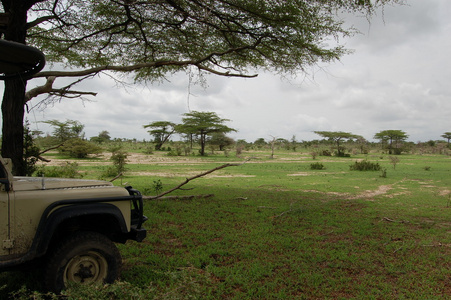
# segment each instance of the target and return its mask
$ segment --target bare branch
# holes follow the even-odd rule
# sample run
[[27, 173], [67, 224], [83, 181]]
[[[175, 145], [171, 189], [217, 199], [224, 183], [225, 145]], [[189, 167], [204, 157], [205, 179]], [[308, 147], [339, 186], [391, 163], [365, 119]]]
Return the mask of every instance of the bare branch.
[[148, 199], [157, 199], [162, 197], [180, 188], [185, 185], [189, 182], [193, 180], [207, 175], [221, 169], [232, 166], [238, 166], [242, 165], [248, 161], [247, 159], [245, 162], [241, 163], [228, 163], [215, 168], [202, 173], [186, 179], [184, 182], [175, 187], [156, 196], [146, 197]]
[[56, 78], [55, 76], [48, 76], [47, 79], [46, 83], [44, 85], [36, 87], [26, 92], [25, 95], [24, 103], [26, 103], [32, 99], [32, 98], [36, 97], [41, 94], [48, 93], [50, 93], [52, 90], [53, 84]]
[[42, 23], [49, 22], [47, 21], [58, 19], [58, 17], [53, 15], [54, 16], [47, 16], [41, 17], [36, 19], [31, 22], [27, 23], [27, 29], [35, 27]]
[[[203, 199], [212, 197], [215, 195], [213, 194], [204, 194], [206, 195], [200, 194], [202, 195], [194, 195], [176, 196], [169, 196], [161, 197], [158, 199], [170, 200], [177, 199], [187, 200], [191, 200], [195, 198], [203, 198]], [[153, 196], [143, 196], [143, 200], [152, 200], [156, 198]]]
[[[60, 143], [60, 144], [46, 149], [40, 152], [39, 155], [41, 155], [47, 152], [58, 148], [64, 145], [64, 143]], [[42, 160], [46, 161], [43, 159], [42, 159]]]
[[128, 66], [115, 66], [105, 65], [83, 70], [71, 71], [46, 71], [37, 73], [33, 78], [39, 78], [51, 76], [62, 77], [77, 77], [90, 75], [105, 71], [130, 72], [146, 68], [155, 68], [167, 66], [183, 66], [194, 65], [198, 68], [218, 75], [229, 77], [234, 77], [253, 78], [257, 76], [256, 74], [251, 75], [239, 74], [240, 73], [220, 72], [212, 69], [202, 65], [197, 61], [188, 60], [186, 61], [162, 61], [142, 63], [137, 64]]
[[110, 182], [112, 182], [121, 177], [123, 174], [121, 171], [120, 173], [110, 180]]
[[73, 86], [88, 78], [90, 78], [96, 74], [91, 74], [89, 75], [77, 80], [66, 86], [58, 89], [53, 89], [53, 84], [57, 77], [55, 76], [48, 76], [45, 84], [41, 86], [38, 86], [30, 90], [25, 93], [24, 103], [26, 103], [32, 99], [42, 94], [48, 94], [54, 96], [69, 98], [77, 98], [83, 95], [90, 95], [95, 96], [98, 94], [94, 92], [76, 91], [70, 90]]

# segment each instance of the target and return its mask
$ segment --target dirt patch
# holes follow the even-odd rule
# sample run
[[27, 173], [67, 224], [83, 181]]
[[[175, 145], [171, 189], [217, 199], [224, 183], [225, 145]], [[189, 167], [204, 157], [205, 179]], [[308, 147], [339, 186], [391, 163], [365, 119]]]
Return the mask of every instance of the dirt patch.
[[300, 173], [289, 174], [286, 176], [307, 176], [312, 175], [312, 173], [304, 172], [298, 172]]
[[450, 194], [451, 194], [451, 191], [447, 189], [443, 190], [442, 189], [439, 193], [440, 196], [446, 196]]
[[[393, 189], [392, 185], [381, 185], [375, 190], [369, 190], [363, 191], [363, 192], [356, 195], [350, 195], [349, 193], [329, 192], [322, 192], [315, 190], [303, 190], [306, 192], [312, 192], [341, 197], [347, 200], [364, 199], [371, 199], [377, 196], [384, 195], [388, 193], [391, 189]], [[395, 195], [396, 194], [392, 195], [387, 195], [387, 197], [394, 197]], [[397, 195], [406, 194], [404, 193], [398, 193]], [[357, 188], [359, 187], [354, 187]]]
[[380, 185], [377, 190], [367, 190], [357, 195], [353, 196], [347, 199], [353, 199], [368, 198], [372, 198], [376, 196], [383, 195], [385, 194], [392, 189], [392, 186], [390, 185]]

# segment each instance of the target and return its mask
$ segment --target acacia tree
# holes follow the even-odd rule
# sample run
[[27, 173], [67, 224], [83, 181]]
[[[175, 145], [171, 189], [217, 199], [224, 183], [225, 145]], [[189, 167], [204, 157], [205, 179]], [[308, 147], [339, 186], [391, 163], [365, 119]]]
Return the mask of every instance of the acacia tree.
[[231, 138], [227, 136], [226, 135], [224, 132], [216, 132], [218, 133], [214, 133], [210, 134], [210, 138], [208, 141], [209, 144], [213, 146], [218, 146], [219, 150], [220, 151], [224, 151], [226, 148], [227, 147], [232, 145], [235, 144], [235, 141]]
[[53, 137], [57, 139], [57, 143], [62, 143], [70, 139], [75, 138], [83, 138], [84, 135], [83, 130], [85, 126], [78, 121], [74, 120], [67, 120], [64, 122], [57, 120], [49, 120], [42, 123], [46, 123], [54, 127], [53, 133]]
[[147, 128], [153, 128], [152, 130], [148, 130], [149, 134], [150, 134], [155, 137], [154, 138], [154, 142], [156, 143], [155, 149], [157, 150], [161, 150], [162, 145], [166, 142], [175, 131], [175, 128], [176, 124], [172, 122], [166, 121], [156, 121], [142, 127]]
[[313, 132], [323, 137], [328, 139], [332, 142], [336, 144], [337, 148], [337, 156], [341, 157], [345, 155], [344, 150], [344, 149], [340, 144], [342, 141], [347, 140], [347, 141], [352, 140], [361, 140], [364, 138], [363, 137], [348, 132], [344, 132], [338, 131], [339, 132], [325, 131], [315, 131]]
[[440, 136], [446, 139], [447, 139], [447, 143], [448, 147], [450, 146], [451, 134], [451, 132], [446, 132]]
[[[64, 97], [70, 98], [96, 94], [88, 91], [78, 91], [73, 88], [77, 83], [106, 71], [133, 73], [137, 81], [159, 80], [166, 75], [181, 70], [190, 71], [192, 66], [201, 73], [210, 73], [223, 76], [255, 77], [247, 71], [260, 68], [280, 73], [297, 73], [320, 61], [327, 62], [337, 60], [348, 51], [339, 44], [333, 47], [326, 40], [354, 34], [356, 30], [345, 26], [344, 20], [336, 15], [344, 11], [370, 16], [379, 8], [387, 4], [402, 3], [404, 0], [341, 0], [277, 1], [173, 0], [151, 1], [119, 0], [1, 0], [0, 13], [4, 13], [1, 20], [7, 20], [0, 25], [0, 38], [38, 47], [46, 54], [48, 61], [73, 68], [65, 71], [47, 70], [33, 76], [42, 80], [40, 85], [26, 92], [27, 79], [6, 80], [2, 106], [3, 121], [2, 136], [2, 155], [12, 158], [15, 174], [23, 173], [23, 135], [24, 105], [33, 98], [41, 94], [51, 96], [44, 101], [57, 101]], [[73, 83], [63, 86], [55, 87], [59, 77], [73, 77]]]
[[389, 150], [389, 154], [401, 154], [402, 150], [401, 147], [401, 143], [405, 141], [408, 137], [408, 136], [404, 131], [400, 130], [384, 130], [375, 134], [374, 139], [378, 139], [380, 140], [382, 145], [387, 144], [387, 149]]
[[224, 126], [224, 122], [230, 121], [227, 119], [223, 119], [219, 117], [216, 113], [212, 112], [203, 112], [194, 111], [187, 113], [183, 114], [182, 123], [176, 126], [176, 130], [177, 132], [189, 135], [194, 135], [198, 136], [201, 149], [200, 150], [200, 155], [205, 155], [205, 147], [208, 135], [215, 133], [226, 133], [231, 132], [236, 130], [225, 125]]

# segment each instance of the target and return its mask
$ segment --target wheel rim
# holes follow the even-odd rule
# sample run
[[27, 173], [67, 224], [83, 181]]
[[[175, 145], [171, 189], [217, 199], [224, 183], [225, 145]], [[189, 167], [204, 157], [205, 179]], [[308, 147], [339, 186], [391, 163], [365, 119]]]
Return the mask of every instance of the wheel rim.
[[87, 284], [95, 282], [104, 282], [107, 276], [108, 270], [108, 264], [106, 260], [100, 253], [93, 251], [86, 252], [87, 253], [73, 257], [66, 266], [64, 274], [64, 283], [70, 282], [74, 282], [78, 283]]

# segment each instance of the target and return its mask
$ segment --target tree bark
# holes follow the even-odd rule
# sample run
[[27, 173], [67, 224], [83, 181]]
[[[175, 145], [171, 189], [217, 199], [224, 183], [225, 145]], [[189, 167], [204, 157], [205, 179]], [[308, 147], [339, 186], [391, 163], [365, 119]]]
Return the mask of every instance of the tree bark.
[[24, 129], [23, 125], [24, 117], [24, 106], [23, 101], [26, 85], [26, 83], [19, 79], [15, 79], [6, 81], [2, 105], [2, 116], [3, 120], [2, 129], [2, 156], [7, 157], [12, 159], [13, 167], [13, 174], [18, 175], [23, 175], [26, 171], [26, 167], [23, 158], [24, 148], [23, 141]]
[[[13, 165], [13, 174], [18, 175], [22, 175], [26, 174], [26, 165], [23, 159], [24, 147], [23, 137], [24, 131], [23, 123], [24, 119], [24, 103], [27, 80], [19, 78], [19, 79], [6, 80], [2, 104], [2, 147], [1, 152], [3, 157], [11, 158]], [[26, 37], [27, 15], [27, 11], [32, 5], [41, 0], [13, 0], [15, 1], [1, 0], [6, 13], [10, 13], [4, 39], [25, 44]]]

